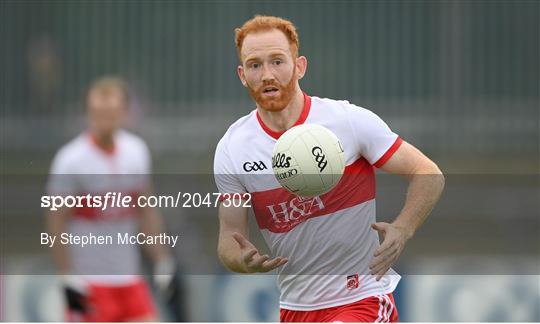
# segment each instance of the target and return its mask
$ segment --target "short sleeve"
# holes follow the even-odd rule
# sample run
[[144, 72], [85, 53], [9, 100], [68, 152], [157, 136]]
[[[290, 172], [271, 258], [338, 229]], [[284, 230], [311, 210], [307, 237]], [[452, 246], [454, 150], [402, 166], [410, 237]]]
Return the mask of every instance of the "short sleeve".
[[142, 164], [142, 172], [140, 173], [148, 175], [152, 173], [152, 160], [150, 151], [148, 147], [144, 141], [141, 141], [141, 152], [142, 158], [141, 156]]
[[122, 130], [119, 133], [116, 140], [121, 144], [119, 144], [122, 148], [121, 156], [129, 156], [130, 162], [130, 173], [137, 174], [147, 175], [151, 174], [152, 170], [152, 159], [150, 150], [148, 146], [144, 140], [138, 136]]
[[238, 174], [235, 174], [234, 167], [227, 145], [226, 137], [225, 137], [220, 140], [217, 146], [214, 159], [214, 178], [219, 192], [223, 194], [246, 193], [247, 191], [239, 179]]
[[366, 109], [350, 104], [349, 109], [348, 119], [352, 129], [359, 153], [371, 164], [379, 168], [383, 166], [398, 149], [402, 142], [401, 138], [389, 128], [389, 126], [378, 116], [374, 113]]
[[146, 143], [141, 139], [139, 139], [140, 154], [139, 156], [140, 158], [139, 173], [136, 177], [137, 181], [137, 186], [140, 191], [144, 192], [151, 188], [152, 188], [151, 173], [152, 175], [152, 160], [150, 151]]
[[52, 163], [48, 180], [46, 190], [49, 195], [68, 195], [77, 193], [77, 185], [75, 172], [71, 168], [70, 162], [62, 149], [55, 156]]

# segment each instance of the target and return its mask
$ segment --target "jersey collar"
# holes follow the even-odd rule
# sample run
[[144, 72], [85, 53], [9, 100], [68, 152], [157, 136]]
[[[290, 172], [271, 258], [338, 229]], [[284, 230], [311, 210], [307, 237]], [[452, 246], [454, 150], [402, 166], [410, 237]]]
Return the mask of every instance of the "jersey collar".
[[104, 153], [108, 156], [113, 156], [116, 150], [116, 141], [114, 142], [112, 147], [108, 148], [109, 147], [103, 147], [93, 135], [89, 131], [87, 134], [90, 141], [93, 146], [100, 151]]
[[[302, 112], [297, 121], [295, 122], [291, 128], [295, 126], [297, 126], [303, 124], [307, 118], [308, 117], [311, 106], [311, 97], [309, 96], [305, 93], [303, 93], [304, 99], [304, 104]], [[265, 124], [257, 111], [256, 113], [257, 119], [261, 127], [268, 135], [277, 140], [285, 131], [277, 132], [272, 130]]]

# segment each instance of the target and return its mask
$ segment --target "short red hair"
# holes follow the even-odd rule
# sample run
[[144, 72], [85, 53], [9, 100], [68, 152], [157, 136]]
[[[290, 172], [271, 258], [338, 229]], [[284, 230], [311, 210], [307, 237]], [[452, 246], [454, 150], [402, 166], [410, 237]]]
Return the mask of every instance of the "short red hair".
[[118, 77], [114, 76], [104, 76], [92, 82], [87, 92], [87, 99], [91, 93], [95, 92], [99, 93], [104, 96], [109, 96], [117, 92], [121, 94], [126, 103], [129, 101], [129, 89], [127, 83], [122, 79]]
[[264, 31], [269, 31], [276, 29], [284, 33], [287, 38], [288, 39], [293, 57], [297, 57], [299, 50], [299, 38], [295, 26], [291, 21], [281, 18], [273, 16], [263, 16], [257, 15], [244, 23], [242, 27], [235, 29], [235, 41], [239, 59], [242, 61], [241, 52], [244, 39], [249, 34]]

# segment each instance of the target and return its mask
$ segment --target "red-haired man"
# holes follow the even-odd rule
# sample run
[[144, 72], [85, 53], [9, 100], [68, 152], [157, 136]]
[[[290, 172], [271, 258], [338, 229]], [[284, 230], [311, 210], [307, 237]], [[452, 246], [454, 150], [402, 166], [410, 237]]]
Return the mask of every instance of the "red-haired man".
[[[232, 271], [246, 273], [267, 272], [277, 268], [280, 291], [280, 320], [286, 322], [324, 322], [329, 321], [378, 322], [397, 321], [397, 312], [392, 294], [400, 278], [391, 268], [401, 253], [406, 243], [425, 219], [439, 198], [444, 186], [444, 177], [435, 163], [392, 131], [379, 117], [370, 111], [347, 102], [309, 96], [302, 92], [298, 82], [306, 73], [307, 59], [299, 54], [299, 41], [295, 26], [289, 21], [276, 17], [256, 16], [236, 30], [236, 43], [240, 64], [237, 70], [241, 81], [256, 103], [256, 109], [232, 124], [217, 146], [214, 164], [214, 170], [217, 186], [222, 193], [250, 193], [257, 224], [274, 257], [262, 254], [249, 240], [247, 229], [248, 208], [229, 206], [222, 203], [219, 209], [220, 229], [218, 253], [224, 265]], [[273, 146], [280, 135], [290, 128], [304, 123], [322, 125], [336, 134], [343, 144], [346, 162], [344, 177], [330, 193], [305, 200], [287, 193], [273, 177], [263, 177], [272, 174], [271, 159]], [[374, 166], [392, 174], [404, 175], [409, 181], [408, 195], [403, 209], [392, 223], [375, 222], [375, 183]], [[256, 163], [258, 168], [244, 168], [245, 162]], [[379, 234], [383, 240], [379, 245]]]

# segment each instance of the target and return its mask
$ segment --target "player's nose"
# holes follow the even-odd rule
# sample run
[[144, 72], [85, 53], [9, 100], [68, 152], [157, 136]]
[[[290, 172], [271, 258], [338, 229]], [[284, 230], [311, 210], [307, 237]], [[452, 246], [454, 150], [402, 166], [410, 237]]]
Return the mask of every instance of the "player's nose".
[[265, 82], [271, 81], [275, 80], [275, 78], [272, 70], [268, 64], [263, 64], [262, 69], [263, 69], [262, 74], [262, 81]]

